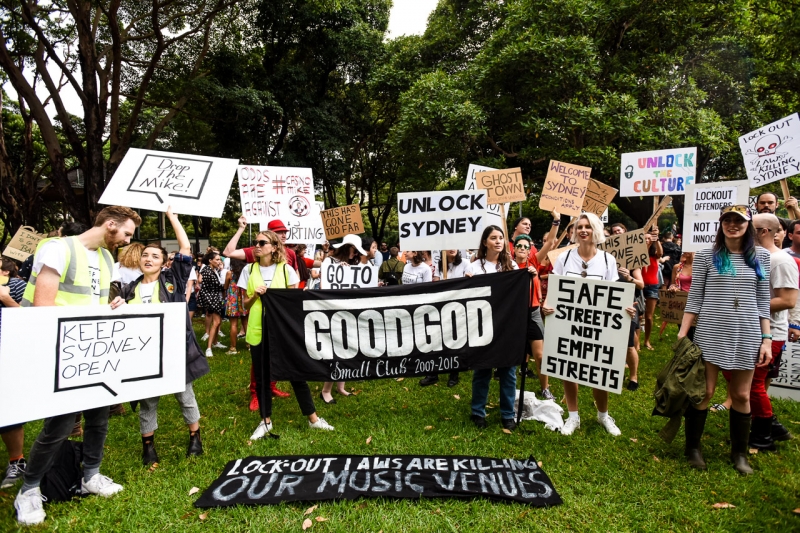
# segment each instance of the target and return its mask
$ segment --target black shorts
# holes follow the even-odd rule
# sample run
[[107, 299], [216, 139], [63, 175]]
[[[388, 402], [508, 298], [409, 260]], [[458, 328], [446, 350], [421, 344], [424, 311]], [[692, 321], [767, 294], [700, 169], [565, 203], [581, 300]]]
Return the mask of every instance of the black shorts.
[[540, 307], [531, 307], [528, 312], [527, 333], [527, 340], [531, 341], [544, 340], [544, 325], [541, 316]]
[[639, 327], [639, 322], [635, 320], [631, 320], [629, 336], [628, 345], [629, 349], [630, 348], [635, 346], [635, 334]]
[[4, 427], [0, 427], [0, 434], [3, 434], [16, 429], [22, 428], [25, 424], [17, 424], [13, 425]]

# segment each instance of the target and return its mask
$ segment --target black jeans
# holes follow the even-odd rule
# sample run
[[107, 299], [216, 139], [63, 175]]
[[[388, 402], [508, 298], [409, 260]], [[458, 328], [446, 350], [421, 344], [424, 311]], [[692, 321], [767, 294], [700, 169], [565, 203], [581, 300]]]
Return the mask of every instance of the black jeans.
[[[256, 345], [251, 345], [250, 350], [256, 385], [256, 393], [259, 403], [260, 414], [262, 419], [271, 417], [272, 413], [272, 396], [271, 389], [269, 385], [271, 381], [270, 368], [267, 354], [264, 354], [263, 343]], [[298, 403], [304, 416], [308, 416], [316, 412], [309, 385], [304, 381], [290, 381]]]

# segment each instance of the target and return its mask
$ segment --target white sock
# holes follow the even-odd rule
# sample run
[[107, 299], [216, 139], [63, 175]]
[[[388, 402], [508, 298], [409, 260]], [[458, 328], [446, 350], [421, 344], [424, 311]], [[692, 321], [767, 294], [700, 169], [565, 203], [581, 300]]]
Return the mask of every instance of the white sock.
[[568, 414], [568, 418], [571, 419], [575, 419], [579, 421], [580, 419], [579, 412], [577, 411], [569, 411]]
[[608, 412], [602, 412], [598, 411], [597, 413], [597, 417], [598, 421], [602, 422], [603, 421], [608, 417]]

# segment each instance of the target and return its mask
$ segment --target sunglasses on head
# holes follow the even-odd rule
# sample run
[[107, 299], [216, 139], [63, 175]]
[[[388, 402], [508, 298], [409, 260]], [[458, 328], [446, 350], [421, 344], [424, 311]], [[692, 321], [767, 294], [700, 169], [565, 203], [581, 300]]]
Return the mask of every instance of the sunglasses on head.
[[258, 241], [254, 241], [254, 246], [257, 247], [264, 247], [268, 244], [274, 244], [270, 241], [266, 240], [256, 240]]
[[752, 219], [752, 215], [751, 211], [749, 207], [745, 205], [731, 205], [725, 207], [721, 209], [721, 217], [729, 213], [739, 214], [745, 217], [748, 221]]

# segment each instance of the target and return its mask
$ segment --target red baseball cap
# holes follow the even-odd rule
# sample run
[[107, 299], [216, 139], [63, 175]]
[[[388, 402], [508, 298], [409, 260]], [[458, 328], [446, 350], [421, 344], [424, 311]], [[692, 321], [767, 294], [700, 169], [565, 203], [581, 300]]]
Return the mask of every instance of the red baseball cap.
[[273, 220], [268, 223], [268, 230], [275, 232], [288, 232], [288, 230], [280, 220]]

